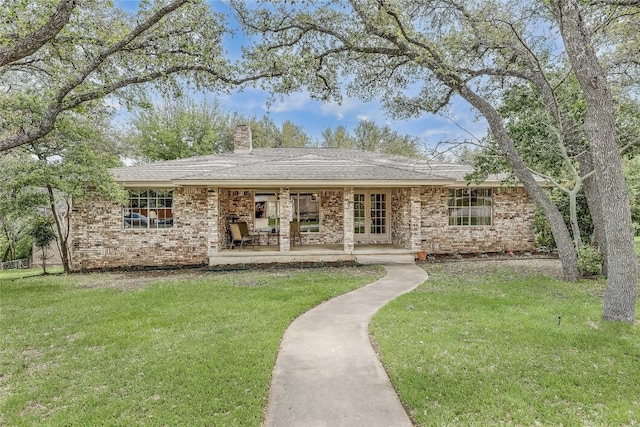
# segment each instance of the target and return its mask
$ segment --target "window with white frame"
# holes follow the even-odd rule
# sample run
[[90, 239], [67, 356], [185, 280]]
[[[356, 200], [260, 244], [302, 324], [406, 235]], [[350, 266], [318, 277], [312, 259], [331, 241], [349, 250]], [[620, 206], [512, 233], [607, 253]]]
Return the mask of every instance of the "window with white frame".
[[129, 194], [127, 206], [123, 210], [122, 223], [124, 228], [134, 228], [138, 229], [157, 228], [169, 228], [173, 227], [173, 190], [169, 189], [128, 189]]
[[465, 188], [461, 189], [448, 189], [448, 213], [450, 226], [487, 226], [492, 225], [493, 203], [492, 188]]
[[304, 232], [311, 233], [320, 231], [320, 198], [318, 193], [307, 193], [291, 192], [291, 198], [293, 206], [293, 221], [299, 223], [300, 227], [300, 232]]

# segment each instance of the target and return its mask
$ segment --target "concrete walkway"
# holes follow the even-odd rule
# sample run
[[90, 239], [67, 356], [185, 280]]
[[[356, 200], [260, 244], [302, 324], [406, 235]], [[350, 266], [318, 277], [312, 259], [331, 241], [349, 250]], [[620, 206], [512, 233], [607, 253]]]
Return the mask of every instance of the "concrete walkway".
[[413, 263], [399, 264], [384, 264], [387, 276], [362, 288], [333, 299], [307, 312], [294, 321], [285, 332], [273, 374], [268, 404], [263, 425], [268, 427], [361, 426], [413, 426], [369, 342], [368, 325], [372, 315], [389, 301], [413, 289], [427, 279], [426, 273]]

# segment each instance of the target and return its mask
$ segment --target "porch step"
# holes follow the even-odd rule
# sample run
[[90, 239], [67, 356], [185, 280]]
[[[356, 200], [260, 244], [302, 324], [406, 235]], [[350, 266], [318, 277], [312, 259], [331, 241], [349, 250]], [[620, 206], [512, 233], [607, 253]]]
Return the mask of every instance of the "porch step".
[[385, 264], [414, 263], [415, 252], [390, 245], [358, 245], [351, 253], [345, 252], [342, 245], [297, 245], [291, 248], [290, 252], [280, 252], [278, 246], [267, 246], [263, 245], [247, 248], [225, 249], [209, 257], [209, 265], [218, 265], [260, 264], [279, 263], [356, 261], [363, 264]]
[[328, 262], [355, 261], [356, 257], [352, 255], [342, 253], [340, 254], [291, 254], [291, 253], [283, 255], [278, 253], [268, 254], [261, 254], [247, 250], [244, 254], [224, 255], [209, 257], [209, 266], [222, 265], [235, 265], [258, 264], [290, 263], [303, 262]]
[[403, 264], [414, 263], [415, 259], [414, 254], [369, 254], [365, 255], [356, 255], [356, 261], [361, 264]]

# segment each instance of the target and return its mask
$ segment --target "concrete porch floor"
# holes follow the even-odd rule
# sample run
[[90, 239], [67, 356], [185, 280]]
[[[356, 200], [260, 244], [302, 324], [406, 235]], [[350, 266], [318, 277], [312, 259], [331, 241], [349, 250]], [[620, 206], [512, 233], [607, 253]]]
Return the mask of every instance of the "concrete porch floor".
[[209, 265], [259, 264], [267, 263], [317, 262], [357, 261], [363, 263], [388, 262], [414, 262], [415, 251], [388, 244], [368, 245], [355, 245], [354, 250], [349, 253], [345, 252], [342, 245], [296, 245], [291, 247], [291, 251], [287, 253], [280, 252], [278, 245], [256, 245], [254, 250], [251, 245], [242, 248], [226, 249], [221, 250], [217, 255], [209, 257]]

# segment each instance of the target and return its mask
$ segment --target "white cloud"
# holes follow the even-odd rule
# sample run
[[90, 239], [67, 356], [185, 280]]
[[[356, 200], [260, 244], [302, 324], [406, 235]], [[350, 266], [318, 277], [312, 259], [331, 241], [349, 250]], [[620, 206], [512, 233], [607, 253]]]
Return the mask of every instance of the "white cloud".
[[371, 115], [369, 110], [377, 110], [377, 108], [373, 106], [373, 103], [364, 103], [356, 98], [344, 97], [340, 103], [335, 102], [323, 103], [320, 104], [320, 112], [325, 115], [334, 116], [340, 120], [351, 117], [358, 117], [361, 121], [360, 116], [370, 119]]
[[277, 99], [274, 103], [269, 106], [264, 105], [263, 107], [265, 111], [269, 111], [274, 113], [278, 113], [294, 111], [300, 111], [304, 110], [308, 108], [308, 104], [311, 102], [311, 98], [307, 92], [297, 92], [292, 94], [283, 96], [283, 99]]

